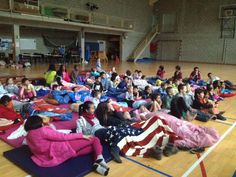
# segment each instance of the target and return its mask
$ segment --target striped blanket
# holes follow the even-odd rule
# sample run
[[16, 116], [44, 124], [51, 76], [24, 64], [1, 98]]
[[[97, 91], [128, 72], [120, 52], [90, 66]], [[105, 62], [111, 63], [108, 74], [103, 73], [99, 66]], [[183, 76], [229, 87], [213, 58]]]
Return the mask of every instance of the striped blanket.
[[179, 139], [168, 125], [166, 121], [158, 116], [155, 116], [145, 121], [143, 121], [132, 124], [133, 127], [143, 129], [142, 133], [136, 136], [126, 136], [121, 139], [118, 143], [117, 146], [120, 148], [121, 152], [127, 156], [129, 156], [148, 157], [151, 149], [157, 146], [163, 147], [168, 143], [170, 139], [175, 140], [175, 139]]

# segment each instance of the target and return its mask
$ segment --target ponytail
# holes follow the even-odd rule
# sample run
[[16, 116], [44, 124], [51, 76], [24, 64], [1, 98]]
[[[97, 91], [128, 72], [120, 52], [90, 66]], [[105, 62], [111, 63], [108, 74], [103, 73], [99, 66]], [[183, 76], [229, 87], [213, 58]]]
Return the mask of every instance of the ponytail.
[[89, 110], [91, 104], [92, 106], [93, 104], [93, 102], [89, 101], [84, 102], [82, 105], [79, 106], [79, 115], [81, 115], [85, 112], [87, 111], [85, 110]]

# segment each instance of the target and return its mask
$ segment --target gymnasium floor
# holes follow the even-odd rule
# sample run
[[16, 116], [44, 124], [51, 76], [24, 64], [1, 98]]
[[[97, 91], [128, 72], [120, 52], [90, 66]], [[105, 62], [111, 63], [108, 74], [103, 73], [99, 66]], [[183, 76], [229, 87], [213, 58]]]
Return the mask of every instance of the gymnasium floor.
[[[114, 162], [109, 163], [111, 169], [109, 175], [111, 177], [118, 177], [116, 176], [125, 177], [143, 177], [176, 176], [181, 176], [197, 161], [198, 157], [195, 155], [183, 151], [175, 155], [168, 158], [165, 157], [160, 161], [149, 158], [146, 159], [142, 158], [137, 158], [123, 159], [123, 164], [118, 164]], [[235, 75], [236, 65], [203, 64], [189, 63], [165, 62], [160, 62], [144, 64], [138, 64], [124, 62], [119, 65], [116, 65], [112, 63], [102, 65], [105, 70], [115, 66], [118, 72], [123, 74], [129, 68], [132, 72], [136, 69], [142, 70], [145, 75], [155, 75], [158, 65], [163, 64], [165, 67], [167, 78], [173, 75], [175, 65], [181, 65], [184, 77], [189, 75], [194, 66], [199, 66], [201, 72], [204, 79], [206, 79], [207, 72], [211, 72], [225, 80], [230, 80], [236, 84], [236, 79]], [[211, 152], [203, 161], [203, 166], [206, 170], [206, 176], [211, 177], [232, 177], [236, 168], [236, 153], [235, 149], [236, 145], [235, 136], [236, 138], [236, 131], [234, 128]], [[235, 122], [236, 118], [236, 100], [234, 96], [233, 98], [229, 98], [222, 102], [220, 102], [220, 110], [226, 111], [225, 116], [229, 118], [226, 123], [211, 121], [204, 123], [196, 121], [192, 123], [216, 128], [222, 136], [231, 126], [231, 124]], [[23, 74], [29, 77], [42, 77], [42, 75], [47, 69], [47, 64], [38, 64], [30, 69], [22, 70], [0, 68], [0, 75]], [[3, 156], [0, 159], [0, 177], [25, 177], [27, 174], [7, 160]], [[202, 171], [199, 164], [189, 176], [198, 177], [202, 177]], [[1, 153], [12, 148], [0, 140], [0, 151]], [[101, 175], [95, 173], [89, 173], [88, 177], [97, 177]], [[88, 69], [92, 66], [82, 65], [80, 69]], [[68, 65], [68, 70], [72, 69], [72, 65]]]

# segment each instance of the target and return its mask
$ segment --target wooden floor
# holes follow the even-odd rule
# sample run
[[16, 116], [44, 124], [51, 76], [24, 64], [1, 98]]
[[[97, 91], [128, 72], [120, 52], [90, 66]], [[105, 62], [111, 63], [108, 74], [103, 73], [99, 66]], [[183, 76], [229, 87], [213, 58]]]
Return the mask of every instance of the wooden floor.
[[[111, 177], [132, 177], [130, 176], [139, 177], [143, 177], [174, 176], [182, 176], [197, 159], [197, 156], [189, 153], [190, 152], [179, 152], [178, 154], [170, 157], [169, 158], [165, 157], [160, 161], [149, 158], [130, 158], [135, 161], [123, 158], [123, 163], [119, 164], [112, 162], [109, 163], [111, 169], [109, 175]], [[124, 62], [118, 66], [112, 63], [107, 64], [103, 64], [103, 68], [108, 69], [114, 66], [116, 67], [118, 72], [125, 72], [127, 68], [132, 71], [136, 69], [142, 70], [145, 75], [155, 75], [158, 65], [163, 64], [167, 73], [166, 74], [169, 78], [173, 74], [175, 65], [180, 64], [182, 68], [184, 76], [188, 76], [194, 66], [199, 66], [199, 67], [204, 79], [206, 79], [207, 72], [212, 72], [223, 79], [227, 79], [236, 83], [235, 70], [236, 72], [236, 66], [232, 65], [203, 64], [189, 63], [165, 62], [160, 62], [144, 64], [137, 64]], [[236, 135], [236, 130], [234, 129], [203, 161], [208, 177], [231, 177], [236, 169], [236, 143], [235, 139]], [[31, 69], [23, 70], [8, 69], [0, 68], [1, 71], [0, 75], [23, 74], [29, 77], [36, 77], [41, 76], [47, 69], [47, 64], [39, 64], [31, 67]], [[1, 156], [0, 161], [0, 177], [23, 177], [27, 175], [26, 173]], [[234, 98], [229, 98], [220, 103], [220, 109], [226, 111], [225, 116], [231, 118], [227, 121], [233, 123], [236, 119], [236, 99]], [[193, 124], [203, 125], [209, 127], [214, 127], [221, 135], [231, 126], [218, 122], [212, 121], [205, 123], [194, 121]], [[0, 141], [0, 151], [1, 153], [7, 150], [11, 149], [11, 147]], [[197, 177], [201, 177], [202, 175], [199, 165], [190, 176]], [[88, 65], [81, 65], [80, 69], [88, 69], [93, 66]], [[86, 176], [91, 177], [101, 176], [93, 172]], [[69, 71], [72, 67], [72, 65], [68, 65]]]

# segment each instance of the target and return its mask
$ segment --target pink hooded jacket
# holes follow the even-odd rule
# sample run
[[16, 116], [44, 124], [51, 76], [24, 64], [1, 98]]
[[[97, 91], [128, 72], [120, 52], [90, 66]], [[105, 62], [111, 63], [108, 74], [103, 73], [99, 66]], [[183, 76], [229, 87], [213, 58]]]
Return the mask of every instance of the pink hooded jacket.
[[45, 167], [50, 167], [58, 165], [71, 158], [77, 156], [76, 152], [73, 150], [69, 143], [70, 139], [71, 140], [83, 139], [83, 134], [79, 133], [67, 134], [61, 133], [54, 130], [50, 127], [48, 126], [44, 126], [42, 127], [34, 130], [30, 130], [27, 135], [26, 138], [28, 144], [33, 154], [32, 159], [38, 166]]

